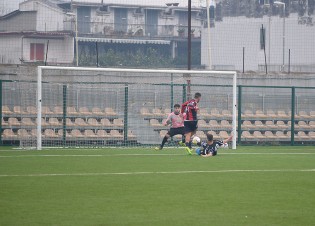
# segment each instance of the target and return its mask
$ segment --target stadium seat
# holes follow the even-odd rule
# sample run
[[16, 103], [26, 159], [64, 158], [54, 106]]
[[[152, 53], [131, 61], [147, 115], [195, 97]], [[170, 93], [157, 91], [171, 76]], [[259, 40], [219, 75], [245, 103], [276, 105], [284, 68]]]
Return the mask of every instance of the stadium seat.
[[299, 121], [298, 124], [298, 128], [303, 129], [310, 129], [310, 126], [304, 121]]
[[28, 138], [32, 136], [26, 131], [28, 130], [25, 129], [19, 129], [17, 133], [19, 138]]
[[98, 107], [93, 107], [92, 110], [92, 114], [96, 116], [101, 116], [105, 115], [105, 113], [101, 111], [102, 110]]
[[157, 119], [151, 119], [150, 121], [150, 125], [154, 127], [161, 127], [162, 125], [162, 123], [161, 125]]
[[163, 119], [162, 122], [162, 126], [164, 126], [165, 122], [166, 124], [167, 119]]
[[220, 139], [219, 135], [214, 131], [208, 131], [207, 134], [212, 134], [214, 139]]
[[80, 118], [76, 118], [75, 120], [75, 124], [79, 126], [83, 126], [84, 127], [89, 125], [85, 122], [85, 120], [81, 118]]
[[88, 138], [97, 138], [98, 136], [91, 130], [89, 129], [84, 131], [84, 136]]
[[69, 118], [66, 118], [66, 125], [67, 127], [71, 127], [76, 126], [76, 124], [72, 122], [73, 121]]
[[280, 110], [276, 113], [278, 114], [278, 118], [281, 118], [286, 119], [291, 118], [289, 117], [291, 116], [284, 111]]
[[123, 119], [119, 118], [118, 119], [114, 119], [113, 121], [113, 125], [117, 127], [123, 127], [124, 125]]
[[288, 127], [288, 125], [283, 122], [285, 121], [277, 121], [276, 125], [278, 129], [287, 129]]
[[267, 118], [267, 115], [261, 110], [257, 110], [255, 114], [255, 117], [258, 118], [263, 119]]
[[267, 110], [267, 118], [273, 119], [278, 117], [273, 110]]
[[70, 115], [79, 115], [79, 114], [75, 108], [76, 107], [67, 107], [67, 114]]
[[249, 139], [253, 139], [254, 137], [252, 134], [251, 135], [249, 131], [243, 131], [242, 134], [242, 138]]
[[49, 118], [48, 123], [52, 126], [61, 126], [62, 124], [63, 123], [59, 122], [60, 121], [56, 118]]
[[299, 114], [294, 116], [296, 117], [294, 118], [302, 120], [305, 119], [309, 119], [312, 117], [304, 111], [299, 111]]
[[310, 120], [309, 125], [311, 129], [315, 129], [315, 121], [311, 121]]
[[82, 115], [87, 116], [88, 115], [92, 115], [92, 111], [91, 113], [87, 107], [80, 107], [79, 110], [79, 114]]
[[199, 114], [199, 115], [205, 118], [207, 118], [211, 117], [211, 113], [210, 115], [207, 111], [207, 109], [204, 108], [200, 109]]
[[166, 130], [161, 130], [159, 133], [161, 138], [162, 138], [166, 135], [168, 131]]
[[51, 115], [55, 113], [51, 111], [49, 107], [45, 106], [42, 106], [42, 114], [45, 115]]
[[311, 138], [307, 135], [306, 135], [304, 131], [299, 131], [297, 135], [297, 139], [300, 140], [308, 140]]
[[143, 116], [153, 116], [152, 112], [151, 114], [148, 108], [141, 108], [140, 110], [140, 114]]
[[209, 124], [210, 126], [210, 128], [215, 129], [220, 128], [220, 126], [216, 120], [210, 120]]
[[13, 110], [14, 114], [22, 115], [23, 114], [27, 114], [27, 112], [25, 112], [23, 108], [20, 106], [14, 106]]
[[8, 125], [11, 126], [20, 126], [21, 124], [18, 120], [17, 118], [9, 118], [8, 121]]
[[32, 106], [28, 106], [26, 109], [26, 111], [28, 114], [35, 115], [37, 114], [37, 110], [36, 107]]
[[267, 127], [262, 123], [264, 122], [261, 121], [257, 121], [259, 120], [255, 121], [254, 126], [256, 129], [263, 129]]
[[116, 130], [111, 130], [110, 132], [110, 136], [113, 138], [123, 138], [123, 135], [118, 132], [120, 131]]
[[254, 131], [253, 136], [255, 137], [253, 138], [259, 139], [263, 139], [266, 137], [259, 131]]
[[276, 139], [277, 137], [270, 131], [266, 131], [265, 133], [265, 137], [269, 139]]
[[255, 116], [251, 110], [245, 110], [244, 113], [243, 117], [244, 115], [244, 118], [254, 118]]
[[17, 135], [11, 130], [13, 129], [5, 129], [3, 132], [3, 137], [6, 138], [17, 138]]
[[219, 111], [220, 110], [214, 109], [213, 108], [210, 112], [210, 116], [212, 117], [216, 117], [214, 118], [218, 117], [216, 118], [221, 117], [221, 115]]
[[277, 125], [275, 125], [273, 121], [266, 121], [266, 127], [269, 129], [277, 129]]
[[211, 125], [207, 124], [205, 120], [199, 120], [198, 123], [198, 127], [203, 128], [209, 128], [210, 126]]
[[157, 117], [161, 117], [164, 116], [164, 113], [162, 113], [161, 109], [158, 108], [154, 108], [152, 111], [153, 115]]
[[310, 111], [310, 118], [315, 119], [315, 111]]
[[35, 126], [35, 123], [30, 119], [32, 118], [22, 118], [21, 123], [22, 126]]
[[80, 132], [81, 131], [77, 129], [73, 129], [71, 132], [71, 136], [77, 138], [82, 138], [85, 136]]
[[255, 128], [255, 124], [254, 126], [250, 121], [244, 121], [242, 125], [243, 128], [246, 129], [254, 129]]
[[58, 106], [55, 106], [54, 109], [54, 114], [58, 115], [62, 115], [63, 114], [63, 110], [62, 107]]
[[113, 127], [113, 125], [110, 121], [110, 120], [106, 118], [102, 118], [104, 119], [101, 119], [101, 125], [107, 127]]
[[231, 118], [232, 116], [232, 115], [231, 111], [227, 110], [223, 110], [222, 112], [222, 116], [225, 118]]
[[167, 115], [171, 113], [171, 109], [169, 108], [165, 108], [164, 111], [165, 115]]
[[[58, 135], [59, 137], [63, 137], [63, 129], [59, 129], [58, 131]], [[71, 136], [68, 132], [67, 130], [66, 132], [66, 137], [70, 138]]]
[[8, 126], [8, 122], [6, 122], [2, 117], [2, 126]]
[[113, 109], [113, 108], [108, 107], [106, 108], [105, 109], [105, 115], [110, 116], [116, 116], [117, 114]]
[[8, 106], [2, 106], [2, 114], [7, 115], [9, 115], [13, 113]]
[[206, 136], [204, 132], [202, 131], [198, 131], [196, 132], [196, 136], [197, 136], [201, 139], [206, 139]]
[[285, 139], [289, 137], [285, 135], [283, 131], [277, 131], [276, 134], [275, 134], [278, 139]]
[[[45, 118], [41, 118], [41, 126], [43, 127], [48, 126], [50, 125], [46, 122]], [[36, 123], [37, 125], [37, 120]]]
[[55, 132], [54, 130], [50, 129], [46, 129], [44, 132], [44, 137], [47, 138], [58, 138], [58, 136]]
[[31, 137], [37, 137], [37, 129], [32, 129], [30, 133]]
[[109, 137], [108, 133], [104, 130], [98, 130], [97, 133], [96, 133], [99, 138], [105, 138]]
[[89, 126], [97, 127], [102, 125], [94, 118], [89, 118], [87, 122]]
[[309, 138], [314, 140], [315, 138], [315, 132], [309, 132], [308, 136], [309, 134]]
[[[128, 130], [128, 139], [132, 139], [130, 140], [135, 139], [136, 139], [136, 137], [133, 132], [134, 131]], [[124, 132], [123, 135], [124, 137]]]
[[232, 128], [230, 123], [228, 123], [230, 122], [226, 120], [222, 120], [221, 123], [221, 127], [225, 129], [231, 129]]
[[223, 140], [228, 138], [229, 136], [229, 134], [225, 131], [220, 131], [219, 133], [219, 137]]

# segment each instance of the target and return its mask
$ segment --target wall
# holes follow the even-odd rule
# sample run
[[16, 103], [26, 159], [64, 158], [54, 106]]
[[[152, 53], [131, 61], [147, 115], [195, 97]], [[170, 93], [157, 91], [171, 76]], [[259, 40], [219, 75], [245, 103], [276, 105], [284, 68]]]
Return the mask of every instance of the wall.
[[[282, 56], [283, 18], [276, 17], [272, 17], [269, 26], [269, 17], [257, 18], [233, 17], [225, 17], [222, 22], [216, 22], [214, 28], [211, 28], [211, 51], [212, 65], [231, 65], [237, 70], [242, 70], [242, 48], [245, 47], [245, 70], [258, 70], [258, 64], [264, 64], [264, 51], [260, 49], [260, 29], [263, 24], [266, 29], [266, 46], [267, 64], [273, 64], [282, 65]], [[314, 55], [315, 51], [314, 39], [315, 41], [315, 26], [298, 25], [298, 15], [292, 14], [287, 18], [285, 23], [286, 27], [285, 64], [288, 64], [288, 49], [291, 48], [291, 64], [301, 64], [306, 65], [315, 63]], [[208, 54], [207, 29], [202, 29], [202, 52], [201, 54], [202, 64], [209, 65]]]
[[49, 40], [49, 47], [47, 61], [49, 63], [72, 63], [74, 58], [74, 39], [71, 37], [67, 37], [63, 38], [59, 39], [42, 39], [29, 38], [25, 38], [23, 42], [23, 58], [26, 62], [30, 60], [30, 44], [33, 43], [41, 43], [45, 44], [45, 53], [46, 55], [47, 41]]
[[0, 64], [19, 64], [20, 62], [19, 58], [21, 58], [21, 37], [23, 36], [13, 36], [10, 35], [6, 36], [0, 36]]

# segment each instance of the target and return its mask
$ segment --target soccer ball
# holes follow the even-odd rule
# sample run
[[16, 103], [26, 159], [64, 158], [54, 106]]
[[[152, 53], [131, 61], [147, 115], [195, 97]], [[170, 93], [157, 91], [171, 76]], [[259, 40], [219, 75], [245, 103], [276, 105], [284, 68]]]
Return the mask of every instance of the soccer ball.
[[201, 140], [199, 137], [195, 136], [194, 137], [192, 141], [194, 145], [195, 144], [196, 144], [200, 142]]
[[224, 143], [222, 146], [222, 148], [226, 148], [225, 149], [229, 148], [229, 147], [228, 143]]

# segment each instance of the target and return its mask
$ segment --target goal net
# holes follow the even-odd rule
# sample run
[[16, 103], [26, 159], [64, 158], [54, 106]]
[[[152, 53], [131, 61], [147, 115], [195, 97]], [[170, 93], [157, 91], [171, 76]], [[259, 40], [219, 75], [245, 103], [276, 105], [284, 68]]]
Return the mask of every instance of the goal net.
[[[121, 69], [41, 66], [38, 69], [37, 80], [9, 82], [4, 85], [4, 101], [3, 105], [8, 111], [8, 115], [4, 116], [5, 123], [10, 123], [11, 127], [4, 131], [4, 139], [15, 141], [23, 148], [36, 148], [40, 150], [46, 147], [75, 147], [134, 146], [158, 146], [170, 127], [163, 125], [167, 116], [173, 109], [174, 104], [181, 104], [190, 98], [198, 91], [203, 95], [199, 104], [198, 129], [196, 136], [206, 140], [206, 133], [212, 133], [215, 139], [225, 139], [232, 133], [236, 135], [236, 72], [226, 71], [196, 71], [174, 70]], [[182, 136], [176, 136], [169, 140], [166, 146], [175, 146]], [[236, 136], [233, 137], [232, 148], [236, 148]]]

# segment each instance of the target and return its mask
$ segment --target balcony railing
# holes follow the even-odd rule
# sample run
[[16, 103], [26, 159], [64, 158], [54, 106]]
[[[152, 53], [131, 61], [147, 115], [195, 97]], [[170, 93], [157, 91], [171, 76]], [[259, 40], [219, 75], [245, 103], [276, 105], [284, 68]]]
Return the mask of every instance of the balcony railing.
[[[130, 38], [161, 39], [168, 39], [181, 38], [183, 39], [188, 37], [188, 27], [183, 25], [153, 25], [143, 24], [111, 23], [89, 22], [82, 22], [78, 21], [78, 32], [79, 36], [105, 37], [118, 38]], [[191, 34], [192, 38], [201, 38], [201, 26], [192, 26], [192, 30]], [[67, 27], [74, 31], [75, 29], [74, 22], [65, 22], [65, 27]]]

